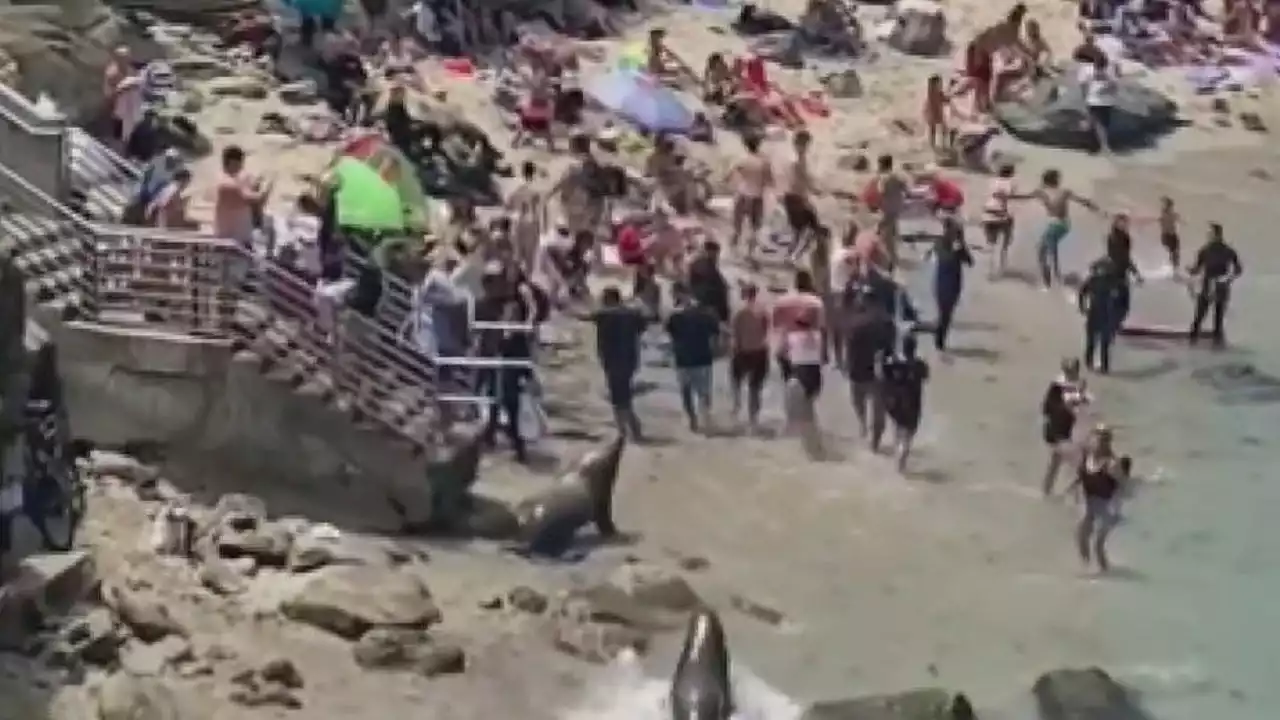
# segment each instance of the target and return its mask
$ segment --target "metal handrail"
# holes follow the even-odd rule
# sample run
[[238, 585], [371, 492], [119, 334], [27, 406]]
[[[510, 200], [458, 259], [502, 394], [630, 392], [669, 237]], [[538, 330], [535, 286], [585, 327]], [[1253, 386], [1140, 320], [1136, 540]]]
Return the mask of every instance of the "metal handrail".
[[[56, 121], [42, 117], [37, 111], [34, 104], [22, 94], [4, 83], [0, 83], [0, 115], [29, 134], [36, 135], [54, 135], [63, 133], [65, 129], [65, 121], [60, 120]], [[40, 127], [41, 122], [57, 123], [55, 126]], [[20, 117], [15, 110], [20, 107], [27, 117]]]

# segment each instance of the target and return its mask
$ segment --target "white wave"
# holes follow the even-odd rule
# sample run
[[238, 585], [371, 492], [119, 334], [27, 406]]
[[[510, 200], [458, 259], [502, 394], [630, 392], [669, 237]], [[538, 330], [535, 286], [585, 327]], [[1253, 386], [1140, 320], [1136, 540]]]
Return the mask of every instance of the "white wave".
[[[560, 716], [565, 720], [669, 720], [668, 696], [670, 688], [670, 678], [657, 678], [648, 676], [633, 655], [624, 655], [603, 671], [580, 703]], [[798, 720], [803, 712], [801, 706], [738, 664], [733, 670], [733, 687], [737, 708], [733, 720]]]

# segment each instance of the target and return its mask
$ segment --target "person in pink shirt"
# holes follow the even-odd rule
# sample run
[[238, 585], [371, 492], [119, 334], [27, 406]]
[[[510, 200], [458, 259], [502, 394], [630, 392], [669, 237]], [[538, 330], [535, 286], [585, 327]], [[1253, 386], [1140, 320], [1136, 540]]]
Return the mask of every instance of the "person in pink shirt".
[[[826, 330], [826, 314], [823, 299], [818, 295], [812, 275], [807, 271], [801, 270], [796, 273], [794, 290], [785, 293], [774, 303], [771, 323], [775, 333], [779, 367], [785, 382], [794, 377], [799, 380], [810, 400], [814, 399], [821, 387], [821, 366], [825, 354], [822, 337]], [[803, 349], [803, 357], [793, 357], [793, 350]]]

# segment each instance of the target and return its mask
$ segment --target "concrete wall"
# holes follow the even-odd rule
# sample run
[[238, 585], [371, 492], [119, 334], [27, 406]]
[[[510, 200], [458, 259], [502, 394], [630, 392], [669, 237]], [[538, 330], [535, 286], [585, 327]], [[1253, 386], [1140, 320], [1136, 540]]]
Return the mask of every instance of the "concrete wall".
[[380, 431], [356, 426], [347, 415], [311, 395], [261, 374], [257, 359], [246, 353], [235, 356], [226, 342], [171, 335], [150, 330], [71, 322], [52, 330], [60, 351], [74, 434], [107, 447], [139, 442], [159, 449], [167, 475], [183, 489], [210, 492], [247, 491], [263, 496], [278, 513], [301, 513], [351, 526], [383, 527], [392, 521], [386, 500], [388, 490], [413, 507], [427, 501], [423, 460], [414, 457], [405, 445]]

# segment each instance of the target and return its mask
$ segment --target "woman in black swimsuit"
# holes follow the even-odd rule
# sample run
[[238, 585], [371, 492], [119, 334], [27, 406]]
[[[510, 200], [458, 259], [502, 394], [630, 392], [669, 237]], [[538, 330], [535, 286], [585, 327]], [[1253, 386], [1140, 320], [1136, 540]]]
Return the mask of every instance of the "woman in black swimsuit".
[[1043, 438], [1049, 448], [1049, 457], [1043, 481], [1043, 492], [1046, 498], [1051, 495], [1064, 458], [1069, 451], [1075, 425], [1077, 408], [1088, 400], [1084, 383], [1080, 376], [1080, 361], [1074, 357], [1062, 361], [1060, 376], [1050, 383], [1042, 400]]
[[1101, 572], [1107, 572], [1110, 568], [1105, 545], [1110, 531], [1116, 525], [1121, 485], [1126, 479], [1125, 464], [1113, 450], [1111, 429], [1100, 425], [1094, 432], [1092, 445], [1086, 452], [1078, 467], [1076, 480], [1072, 483], [1072, 488], [1078, 485], [1082, 491], [1084, 503], [1084, 514], [1077, 528], [1076, 537], [1078, 550], [1086, 566], [1094, 558]]

